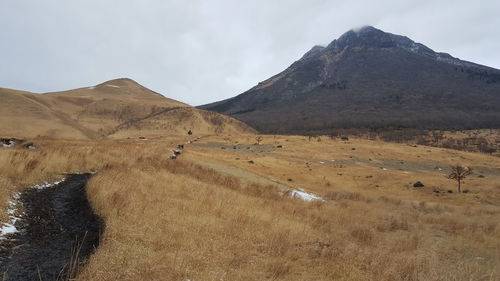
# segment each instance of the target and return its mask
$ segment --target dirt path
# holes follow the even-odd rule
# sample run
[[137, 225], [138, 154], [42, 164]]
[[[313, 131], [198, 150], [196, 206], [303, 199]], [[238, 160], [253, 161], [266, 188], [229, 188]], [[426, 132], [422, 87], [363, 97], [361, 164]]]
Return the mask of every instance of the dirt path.
[[[0, 272], [4, 280], [66, 280], [73, 273], [75, 266], [83, 262], [94, 250], [98, 245], [103, 223], [93, 212], [86, 197], [85, 185], [91, 174], [76, 174], [67, 176], [66, 180], [54, 186], [43, 189], [29, 188], [21, 194], [19, 200], [25, 212], [15, 226], [20, 232], [7, 235], [0, 243]], [[78, 254], [74, 254], [75, 249], [79, 249]], [[78, 261], [74, 262], [75, 256], [78, 256]]]

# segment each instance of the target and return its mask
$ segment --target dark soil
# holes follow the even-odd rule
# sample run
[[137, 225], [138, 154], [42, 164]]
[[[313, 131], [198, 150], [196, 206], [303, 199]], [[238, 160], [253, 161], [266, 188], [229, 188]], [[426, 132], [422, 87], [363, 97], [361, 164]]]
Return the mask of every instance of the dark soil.
[[16, 225], [20, 231], [11, 235], [5, 240], [0, 241], [0, 271], [4, 280], [66, 280], [75, 276], [78, 267], [82, 265], [99, 244], [100, 233], [104, 230], [102, 220], [94, 214], [87, 199], [85, 188], [86, 183], [91, 174], [74, 174], [67, 176], [66, 180], [55, 186], [40, 190], [36, 189], [29, 189], [23, 192], [20, 197], [25, 213]]

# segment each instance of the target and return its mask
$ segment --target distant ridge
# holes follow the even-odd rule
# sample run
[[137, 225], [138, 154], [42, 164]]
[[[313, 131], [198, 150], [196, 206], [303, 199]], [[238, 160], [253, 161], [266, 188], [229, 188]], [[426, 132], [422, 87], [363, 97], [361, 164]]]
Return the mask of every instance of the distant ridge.
[[370, 26], [348, 31], [325, 47], [316, 45], [300, 59], [282, 72], [260, 83], [244, 93], [232, 98], [199, 107], [229, 115], [245, 122], [264, 133], [290, 133], [323, 132], [337, 128], [373, 128], [405, 127], [427, 129], [455, 129], [500, 128], [500, 70], [461, 60], [446, 53], [436, 52], [424, 45], [413, 41], [407, 37], [388, 33]]
[[220, 114], [194, 108], [186, 104], [166, 97], [148, 89], [128, 78], [121, 78], [112, 80], [93, 86], [60, 92], [37, 94], [9, 89], [0, 88], [0, 137], [30, 138], [40, 136], [54, 138], [79, 139], [122, 138], [144, 136], [162, 136], [184, 134], [190, 129], [198, 134], [247, 133], [254, 133], [253, 129], [241, 122]]

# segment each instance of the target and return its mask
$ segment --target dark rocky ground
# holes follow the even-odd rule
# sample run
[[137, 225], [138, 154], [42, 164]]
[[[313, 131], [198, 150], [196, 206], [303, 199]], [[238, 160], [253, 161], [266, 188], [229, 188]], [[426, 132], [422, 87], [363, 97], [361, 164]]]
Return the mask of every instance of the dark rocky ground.
[[66, 180], [52, 187], [44, 189], [28, 189], [21, 194], [20, 199], [25, 212], [21, 220], [17, 222], [16, 226], [20, 231], [10, 235], [0, 242], [0, 272], [4, 280], [66, 280], [73, 277], [78, 266], [82, 265], [99, 244], [100, 234], [103, 230], [103, 224], [100, 218], [94, 214], [87, 199], [85, 188], [86, 183], [91, 174], [74, 174], [67, 176]]

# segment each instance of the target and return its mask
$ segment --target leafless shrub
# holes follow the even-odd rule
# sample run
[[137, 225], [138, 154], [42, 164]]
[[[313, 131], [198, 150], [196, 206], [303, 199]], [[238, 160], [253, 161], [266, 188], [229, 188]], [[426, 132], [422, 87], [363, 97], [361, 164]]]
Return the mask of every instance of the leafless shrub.
[[448, 176], [449, 179], [452, 179], [457, 181], [458, 193], [462, 192], [461, 191], [461, 184], [462, 180], [472, 173], [472, 168], [467, 167], [457, 164], [452, 166], [451, 167], [451, 172]]

